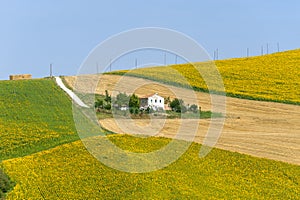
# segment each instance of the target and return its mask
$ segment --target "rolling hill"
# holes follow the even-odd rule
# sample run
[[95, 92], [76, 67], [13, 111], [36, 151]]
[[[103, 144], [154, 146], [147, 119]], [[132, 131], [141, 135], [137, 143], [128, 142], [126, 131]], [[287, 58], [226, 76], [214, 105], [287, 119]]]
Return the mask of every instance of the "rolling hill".
[[142, 68], [140, 69], [116, 71], [108, 73], [109, 74], [123, 75], [139, 77], [173, 85], [183, 87], [192, 88], [195, 90], [208, 92], [208, 88], [205, 82], [199, 74], [209, 77], [208, 83], [211, 85], [211, 92], [218, 93], [223, 93], [220, 84], [215, 83], [219, 81], [216, 77], [217, 72], [212, 66], [216, 66], [223, 80], [227, 97], [228, 96], [248, 99], [279, 102], [293, 104], [300, 104], [300, 49], [271, 54], [267, 55], [244, 58], [239, 58], [224, 60], [218, 60], [214, 62], [204, 62], [189, 64], [183, 64], [158, 67]]

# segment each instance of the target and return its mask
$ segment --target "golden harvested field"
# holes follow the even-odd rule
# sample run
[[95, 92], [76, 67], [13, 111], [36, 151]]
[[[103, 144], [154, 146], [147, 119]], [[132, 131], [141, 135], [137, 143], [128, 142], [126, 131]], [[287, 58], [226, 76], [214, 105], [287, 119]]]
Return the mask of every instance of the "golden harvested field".
[[[300, 106], [270, 102], [257, 101], [226, 97], [226, 116], [224, 128], [216, 146], [223, 149], [245, 153], [251, 155], [273, 159], [300, 165]], [[129, 93], [135, 92], [137, 94], [142, 96], [151, 93], [158, 92], [161, 96], [175, 98], [174, 93], [182, 97], [187, 104], [192, 101], [191, 97], [186, 95], [188, 90], [139, 78], [111, 75], [104, 75], [100, 77], [99, 88], [98, 86], [96, 93], [103, 93], [106, 88], [111, 93], [114, 91], [121, 91]], [[179, 122], [176, 120], [167, 120], [164, 129], [157, 135], [162, 135], [168, 137], [174, 137]], [[203, 110], [211, 110], [211, 102], [209, 94], [206, 93], [196, 92], [199, 103]], [[202, 142], [205, 133], [211, 120], [201, 120], [196, 139], [197, 142]], [[124, 132], [117, 129], [112, 118], [100, 122], [107, 128], [117, 132]], [[86, 86], [92, 85], [93, 81], [97, 80], [97, 76], [86, 76]], [[76, 77], [65, 77], [66, 81], [72, 86]], [[137, 121], [142, 128], [148, 121]], [[93, 92], [85, 88], [81, 88], [81, 92]], [[189, 138], [189, 131], [187, 130], [185, 139]], [[183, 122], [188, 124], [188, 120]]]

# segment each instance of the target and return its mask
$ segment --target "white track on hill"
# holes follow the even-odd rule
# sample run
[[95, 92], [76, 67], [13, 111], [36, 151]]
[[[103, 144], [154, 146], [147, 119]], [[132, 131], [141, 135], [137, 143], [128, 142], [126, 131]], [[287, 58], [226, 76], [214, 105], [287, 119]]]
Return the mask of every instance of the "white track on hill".
[[62, 88], [72, 99], [75, 103], [82, 107], [89, 108], [75, 93], [66, 87], [60, 77], [55, 77], [56, 81], [56, 82], [60, 88]]

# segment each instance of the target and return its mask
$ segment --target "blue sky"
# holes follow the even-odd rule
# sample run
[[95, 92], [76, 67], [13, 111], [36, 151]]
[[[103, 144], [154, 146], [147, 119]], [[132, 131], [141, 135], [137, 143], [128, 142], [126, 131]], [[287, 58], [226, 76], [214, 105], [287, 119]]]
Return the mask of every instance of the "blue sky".
[[285, 1], [279, 0], [209, 0], [205, 1], [197, 0], [192, 1], [174, 0], [156, 0], [148, 1], [134, 0], [120, 1], [112, 0], [108, 1], [94, 0], [51, 0], [46, 1], [30, 0], [0, 0], [0, 79], [8, 79], [9, 74], [31, 73], [35, 77], [44, 77], [49, 75], [49, 64], [53, 63], [54, 75], [74, 75], [83, 61], [92, 49], [102, 41], [113, 35], [126, 30], [143, 27], [159, 27], [173, 29], [191, 37], [206, 49], [212, 57], [215, 49], [219, 48], [219, 59], [246, 56], [246, 48], [250, 48], [250, 55], [259, 55], [262, 44], [266, 49], [266, 44], [269, 43], [269, 52], [277, 51], [277, 43], [279, 42], [281, 50], [300, 48], [300, 0], [289, 0]]

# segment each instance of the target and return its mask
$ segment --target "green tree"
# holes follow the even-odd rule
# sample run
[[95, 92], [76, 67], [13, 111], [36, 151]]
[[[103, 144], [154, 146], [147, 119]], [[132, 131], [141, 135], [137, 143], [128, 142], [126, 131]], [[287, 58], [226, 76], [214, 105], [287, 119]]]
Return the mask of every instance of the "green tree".
[[173, 111], [177, 112], [181, 112], [183, 113], [187, 111], [187, 109], [185, 105], [184, 106], [184, 101], [181, 99], [176, 98], [170, 102], [170, 106], [172, 110]]
[[9, 178], [2, 170], [1, 168], [0, 170], [0, 199], [4, 199], [5, 195], [5, 193], [6, 193], [13, 188], [14, 184], [15, 185]]
[[173, 111], [177, 112], [181, 112], [180, 103], [180, 102], [178, 98], [176, 98], [170, 102], [170, 106], [172, 110]]
[[198, 112], [198, 106], [196, 104], [192, 104], [189, 108], [189, 111], [196, 113]]
[[129, 107], [132, 108], [138, 108], [138, 110], [140, 106], [140, 102], [138, 96], [134, 94], [133, 93], [130, 97], [129, 102]]
[[105, 99], [104, 99], [106, 102], [106, 104], [111, 104], [111, 95], [109, 95], [107, 90], [105, 90]]
[[119, 93], [116, 97], [116, 101], [115, 103], [120, 107], [123, 105], [128, 106], [129, 102], [130, 96], [129, 96], [125, 93]]
[[94, 105], [94, 106], [96, 109], [99, 108], [103, 108], [104, 103], [103, 100], [99, 99], [97, 99]]

